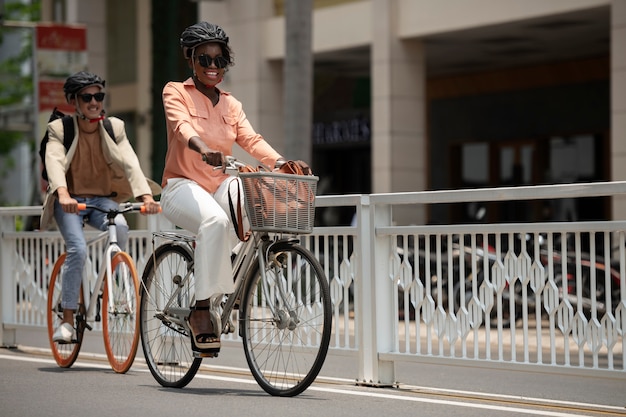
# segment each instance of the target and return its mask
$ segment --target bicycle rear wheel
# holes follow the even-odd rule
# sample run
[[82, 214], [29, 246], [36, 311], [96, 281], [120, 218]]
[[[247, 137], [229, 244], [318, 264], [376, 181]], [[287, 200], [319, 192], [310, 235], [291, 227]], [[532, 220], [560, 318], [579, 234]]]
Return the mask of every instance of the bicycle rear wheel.
[[138, 346], [139, 334], [138, 308], [139, 304], [139, 283], [136, 269], [132, 260], [126, 252], [116, 252], [111, 259], [111, 291], [112, 301], [109, 297], [108, 280], [105, 279], [102, 301], [103, 335], [106, 354], [112, 369], [118, 373], [126, 373], [133, 364]]
[[143, 284], [140, 305], [140, 329], [142, 346], [147, 364], [153, 376], [161, 386], [182, 388], [192, 380], [201, 364], [202, 358], [194, 358], [189, 335], [182, 323], [183, 317], [176, 315], [174, 309], [188, 309], [193, 298], [194, 290], [193, 273], [186, 279], [193, 265], [193, 256], [189, 251], [179, 245], [168, 243], [157, 248], [147, 264], [142, 279]]
[[[64, 263], [67, 253], [63, 253], [55, 263], [50, 277], [48, 289], [47, 308], [47, 326], [49, 342], [53, 356], [56, 362], [60, 367], [67, 368], [71, 367], [77, 359], [81, 346], [84, 326], [78, 326], [77, 336], [77, 340], [72, 343], [63, 344], [53, 341], [53, 334], [56, 328], [61, 325], [63, 316], [63, 310], [61, 306], [61, 298], [64, 269]], [[79, 306], [84, 306], [82, 283], [79, 292]]]
[[314, 381], [322, 367], [327, 353], [331, 333], [332, 313], [329, 285], [319, 261], [305, 247], [289, 242], [279, 242], [271, 247], [266, 260], [266, 281], [262, 279], [258, 262], [252, 267], [247, 278], [247, 285], [242, 305], [242, 334], [246, 359], [253, 375], [259, 385], [268, 393], [275, 396], [294, 396], [300, 394]]

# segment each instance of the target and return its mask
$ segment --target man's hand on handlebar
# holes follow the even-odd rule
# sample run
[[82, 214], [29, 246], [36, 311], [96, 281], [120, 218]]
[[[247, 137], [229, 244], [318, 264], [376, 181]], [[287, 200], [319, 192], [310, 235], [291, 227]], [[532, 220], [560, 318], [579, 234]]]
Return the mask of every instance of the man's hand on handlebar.
[[140, 197], [142, 201], [144, 206], [144, 210], [142, 210], [142, 214], [156, 214], [161, 212], [161, 209], [160, 204], [153, 199], [152, 195], [148, 194], [146, 194]]
[[69, 196], [59, 196], [58, 199], [60, 205], [63, 211], [67, 213], [78, 213], [79, 209], [77, 200]]

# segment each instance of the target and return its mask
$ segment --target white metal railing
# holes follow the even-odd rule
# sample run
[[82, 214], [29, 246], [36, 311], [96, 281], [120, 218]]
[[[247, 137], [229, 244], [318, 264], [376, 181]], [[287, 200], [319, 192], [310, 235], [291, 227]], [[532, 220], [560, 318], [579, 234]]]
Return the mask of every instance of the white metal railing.
[[[471, 364], [475, 366], [563, 372], [626, 379], [624, 332], [626, 328], [626, 221], [437, 225], [398, 225], [393, 211], [409, 207], [416, 210], [439, 203], [477, 202], [612, 196], [626, 193], [626, 182], [603, 183], [426, 192], [317, 197], [316, 207], [352, 207], [356, 214], [356, 226], [316, 227], [312, 234], [301, 239], [321, 261], [330, 282], [334, 316], [330, 353], [357, 352], [359, 360], [358, 380], [363, 384], [386, 385], [395, 383], [395, 366], [402, 361]], [[38, 215], [39, 207], [0, 208], [1, 241], [0, 260], [1, 331], [3, 344], [15, 343], [15, 329], [21, 326], [45, 326], [46, 287], [52, 263], [62, 250], [62, 240], [57, 232], [15, 232], [15, 216]], [[130, 232], [129, 251], [135, 260], [140, 274], [151, 251], [150, 231], [167, 230], [168, 223], [158, 218], [149, 223], [148, 230], [134, 230]], [[100, 251], [95, 246], [91, 253], [94, 258]]]

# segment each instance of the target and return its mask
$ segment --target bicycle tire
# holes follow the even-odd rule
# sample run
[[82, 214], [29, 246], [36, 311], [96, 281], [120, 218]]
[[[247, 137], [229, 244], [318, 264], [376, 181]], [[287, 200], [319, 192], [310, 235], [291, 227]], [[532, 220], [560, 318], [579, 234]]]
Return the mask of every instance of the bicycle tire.
[[[305, 248], [292, 242], [277, 242], [267, 252], [266, 269], [267, 285], [265, 289], [261, 277], [259, 263], [255, 262], [250, 269], [241, 309], [243, 346], [248, 365], [257, 383], [270, 395], [288, 397], [295, 396], [306, 390], [319, 374], [325, 360], [331, 335], [332, 313], [329, 285], [319, 261]], [[278, 308], [270, 309], [271, 304]], [[284, 295], [279, 294], [282, 287]]]
[[111, 259], [111, 278], [113, 301], [113, 310], [109, 304], [109, 298], [108, 279], [104, 281], [102, 303], [102, 331], [107, 358], [113, 370], [117, 373], [126, 373], [133, 364], [138, 346], [139, 334], [138, 308], [139, 304], [139, 283], [136, 269], [130, 256], [124, 252], [116, 252]]
[[[84, 326], [74, 326], [80, 328], [77, 331], [77, 341], [74, 343], [62, 344], [53, 341], [53, 335], [56, 328], [61, 325], [63, 314], [61, 306], [61, 300], [62, 284], [64, 268], [63, 268], [67, 253], [63, 253], [57, 260], [54, 265], [49, 281], [47, 303], [47, 323], [48, 337], [52, 353], [56, 363], [63, 368], [68, 368], [72, 366], [77, 359], [82, 343], [82, 339]], [[84, 306], [82, 282], [79, 292], [79, 306]]]
[[169, 321], [165, 315], [158, 316], [163, 312], [164, 305], [171, 299], [174, 285], [183, 285], [182, 290], [177, 299], [175, 307], [189, 308], [194, 292], [194, 283], [192, 278], [185, 284], [178, 278], [183, 278], [192, 266], [193, 262], [193, 256], [186, 248], [171, 243], [167, 243], [158, 247], [146, 265], [142, 278], [142, 286], [140, 306], [140, 331], [143, 351], [149, 370], [157, 382], [164, 387], [182, 388], [192, 380], [201, 364], [202, 358], [195, 358], [191, 349], [190, 337], [187, 331], [181, 326]]

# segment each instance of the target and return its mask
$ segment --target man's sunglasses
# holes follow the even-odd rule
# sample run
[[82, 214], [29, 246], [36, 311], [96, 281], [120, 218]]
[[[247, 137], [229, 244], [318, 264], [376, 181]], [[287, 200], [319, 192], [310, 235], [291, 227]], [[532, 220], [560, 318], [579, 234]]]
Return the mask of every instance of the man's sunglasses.
[[213, 62], [217, 68], [224, 68], [228, 65], [228, 61], [225, 57], [221, 56], [216, 56], [218, 57], [213, 58], [208, 55], [197, 55], [198, 62], [203, 68], [208, 68]]
[[105, 93], [101, 92], [97, 92], [99, 93], [91, 94], [86, 93], [82, 94], [79, 94], [79, 96], [85, 104], [86, 103], [90, 103], [94, 97], [97, 102], [101, 102], [103, 101], [105, 97]]

